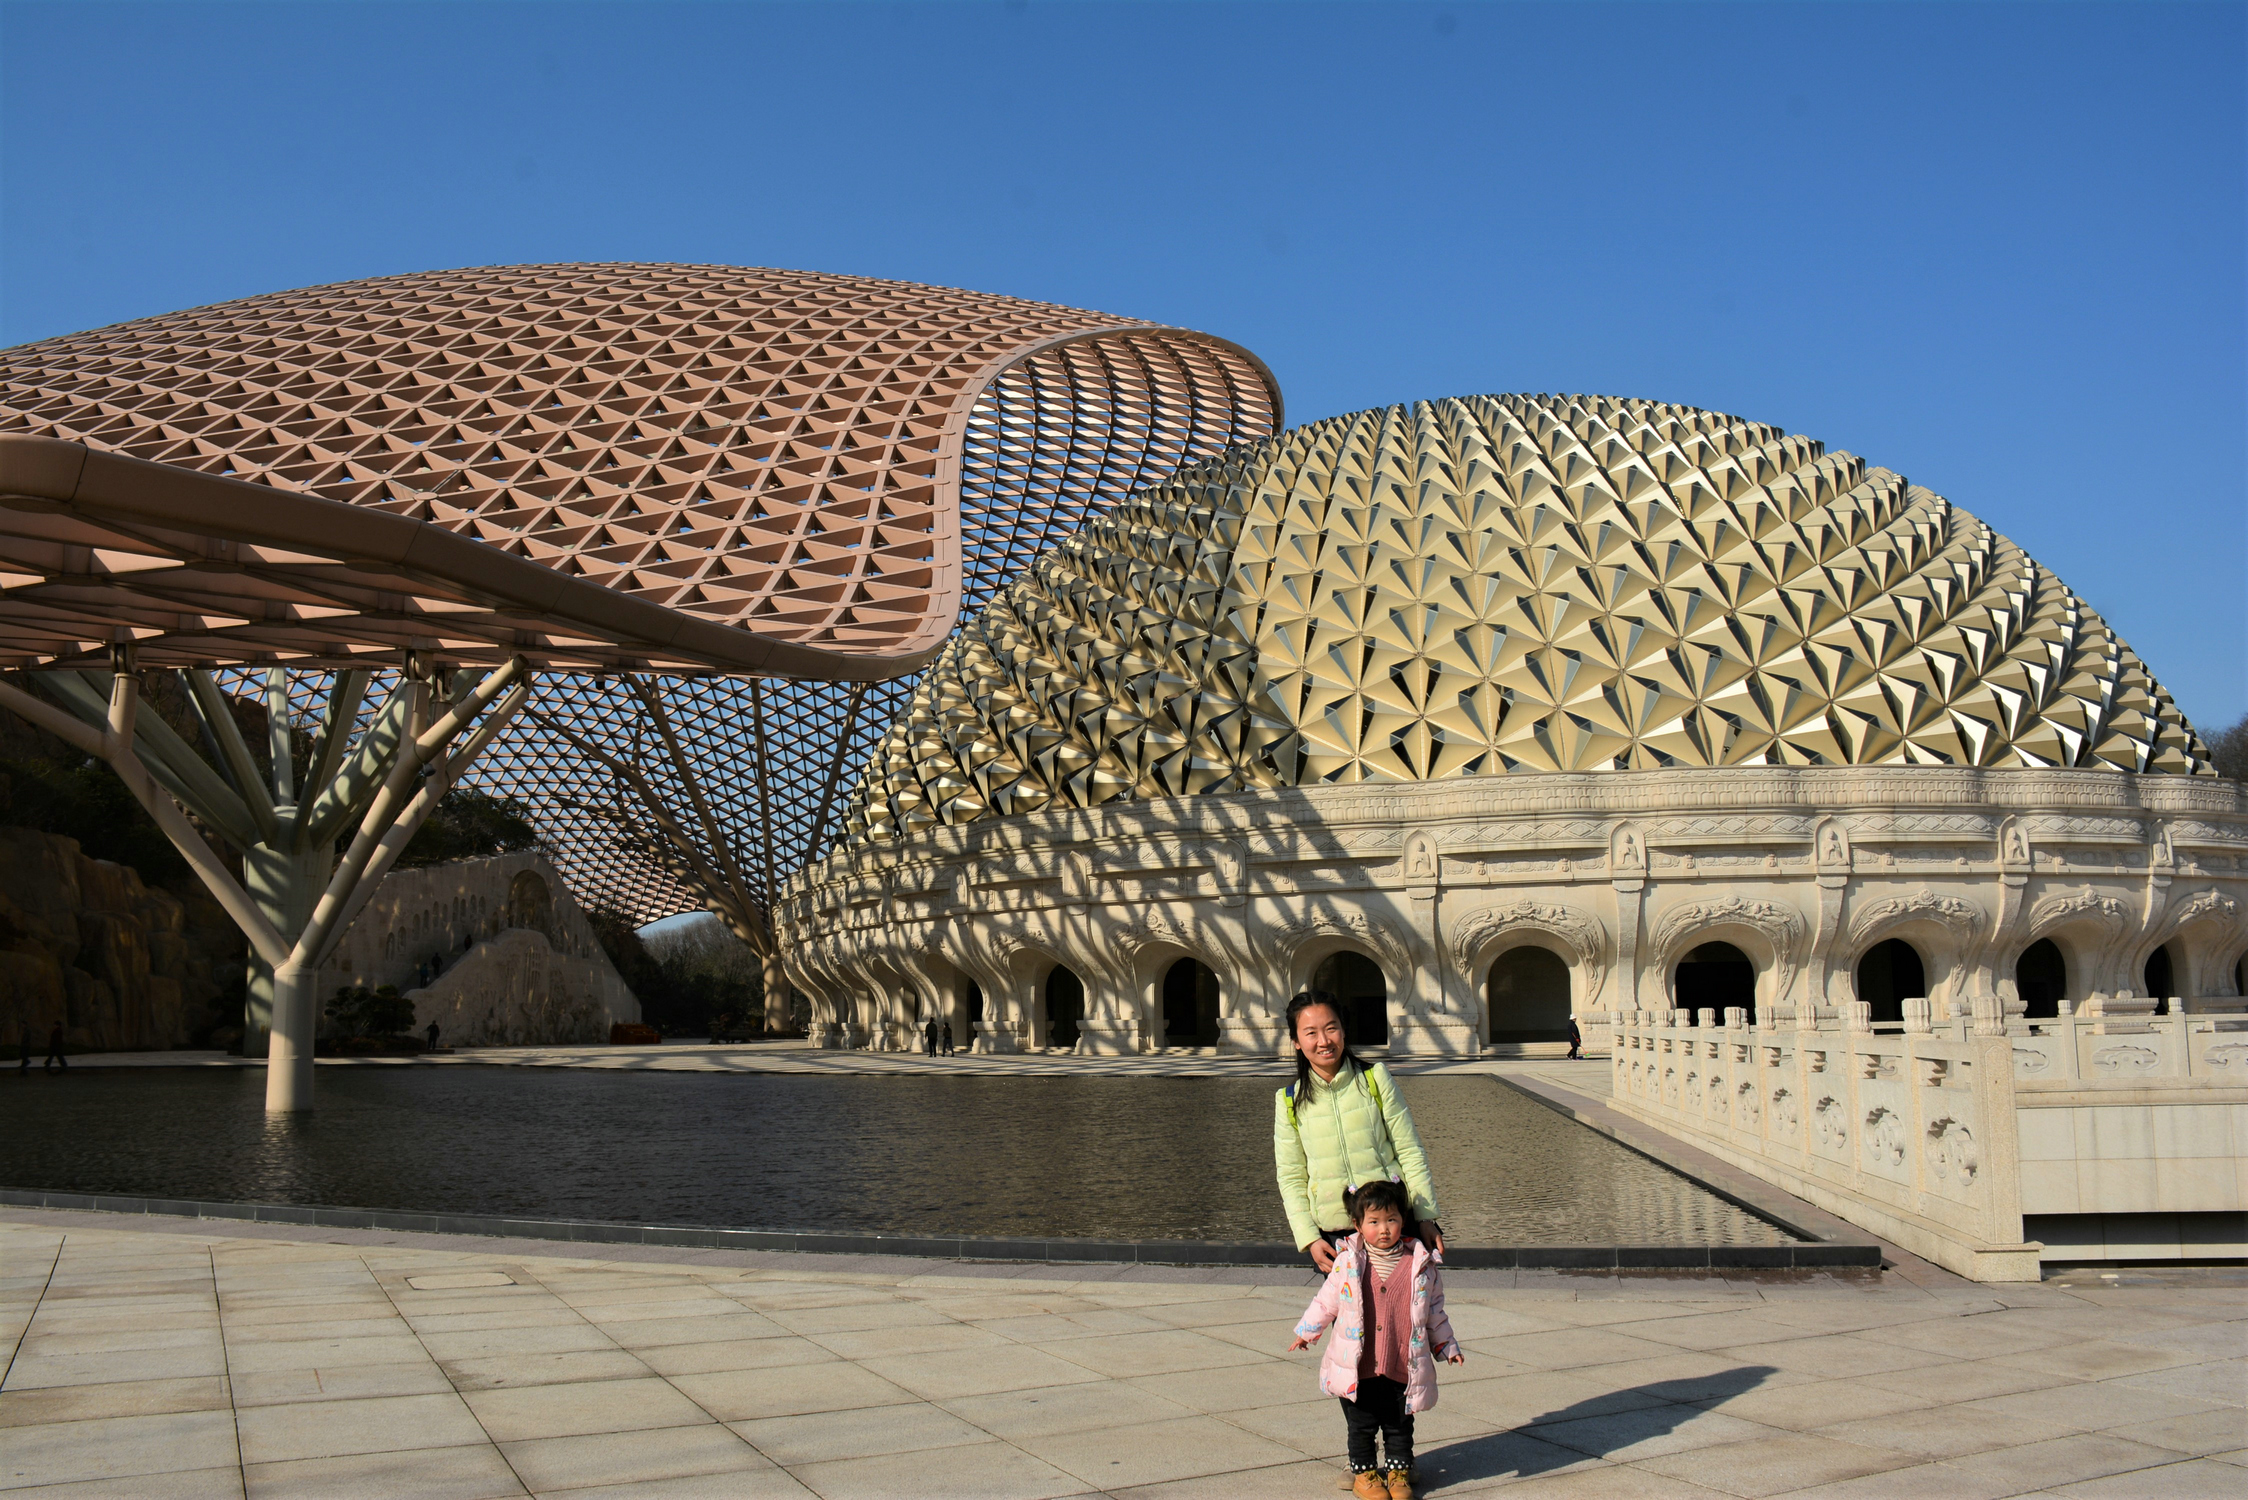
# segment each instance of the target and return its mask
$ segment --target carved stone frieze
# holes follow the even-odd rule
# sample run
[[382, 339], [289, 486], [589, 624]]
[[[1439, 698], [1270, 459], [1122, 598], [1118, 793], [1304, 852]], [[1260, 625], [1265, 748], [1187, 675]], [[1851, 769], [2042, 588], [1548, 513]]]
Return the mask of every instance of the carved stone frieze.
[[2048, 894], [2036, 901], [2030, 908], [2027, 926], [2033, 939], [2064, 923], [2090, 921], [2111, 932], [2119, 931], [2127, 919], [2127, 909], [2120, 898], [2089, 890]]
[[1562, 940], [1574, 953], [1583, 977], [1582, 993], [1589, 996], [1598, 994], [1605, 975], [1608, 938], [1604, 925], [1595, 917], [1564, 904], [1527, 899], [1472, 911], [1452, 924], [1449, 941], [1454, 962], [1471, 977], [1482, 956], [1508, 936], [1525, 931], [1538, 931]]
[[1985, 912], [1973, 902], [1960, 896], [1941, 895], [1925, 887], [1905, 894], [1879, 898], [1853, 907], [1848, 924], [1850, 948], [1862, 948], [1881, 929], [1912, 920], [1926, 920], [1940, 923], [1964, 936], [1971, 935], [1985, 920]]

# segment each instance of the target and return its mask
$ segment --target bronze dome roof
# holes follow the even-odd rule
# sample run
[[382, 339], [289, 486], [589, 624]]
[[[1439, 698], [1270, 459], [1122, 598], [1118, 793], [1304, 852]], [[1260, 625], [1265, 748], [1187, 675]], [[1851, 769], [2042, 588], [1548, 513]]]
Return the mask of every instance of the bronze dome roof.
[[[1010, 555], [1011, 525], [983, 537], [981, 508], [1015, 499], [1065, 513], [1278, 425], [1278, 391], [1255, 357], [1214, 337], [1044, 303], [865, 278], [753, 268], [630, 264], [525, 266], [430, 272], [269, 294], [0, 350], [0, 661], [21, 665], [96, 659], [110, 643], [137, 641], [143, 662], [258, 661], [335, 665], [392, 658], [406, 646], [458, 661], [528, 655], [534, 664], [885, 677], [924, 661]], [[1070, 409], [1035, 442], [976, 444], [970, 421], [1010, 380]]]

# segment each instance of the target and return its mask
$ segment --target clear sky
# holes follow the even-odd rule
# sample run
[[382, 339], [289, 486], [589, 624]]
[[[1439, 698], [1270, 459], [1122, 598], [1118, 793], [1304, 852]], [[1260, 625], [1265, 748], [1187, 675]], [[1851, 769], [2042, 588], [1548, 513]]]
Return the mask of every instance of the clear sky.
[[0, 344], [287, 287], [439, 267], [534, 261], [673, 260], [799, 267], [925, 281], [1087, 306], [1222, 333], [1269, 360], [1296, 421], [1415, 398], [1488, 391], [1594, 392], [1692, 403], [1779, 424], [1899, 470], [1979, 514], [2054, 569], [2117, 626], [2200, 726], [2213, 732], [2248, 710], [2248, 299], [2244, 299], [2247, 32], [2242, 5], [1743, 5], [461, 4], [43, 5], [0, 3]]

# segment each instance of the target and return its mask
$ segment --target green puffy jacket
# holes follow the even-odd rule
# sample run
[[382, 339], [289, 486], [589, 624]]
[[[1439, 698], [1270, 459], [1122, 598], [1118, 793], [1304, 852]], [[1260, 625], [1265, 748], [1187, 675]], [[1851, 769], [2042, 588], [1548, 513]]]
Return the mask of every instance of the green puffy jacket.
[[1345, 1189], [1376, 1179], [1401, 1180], [1418, 1219], [1437, 1221], [1438, 1209], [1426, 1160], [1407, 1106], [1386, 1067], [1378, 1062], [1361, 1067], [1345, 1066], [1332, 1083], [1323, 1083], [1313, 1074], [1308, 1097], [1298, 1098], [1293, 1084], [1275, 1093], [1274, 1146], [1278, 1184], [1297, 1246], [1308, 1247], [1323, 1230], [1346, 1230], [1353, 1227], [1342, 1203]]

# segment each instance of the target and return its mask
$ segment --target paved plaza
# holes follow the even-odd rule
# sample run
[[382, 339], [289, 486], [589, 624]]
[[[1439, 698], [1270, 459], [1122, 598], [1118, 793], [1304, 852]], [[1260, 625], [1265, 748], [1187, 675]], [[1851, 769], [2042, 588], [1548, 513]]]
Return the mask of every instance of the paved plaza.
[[[1313, 1357], [1283, 1352], [1312, 1278], [1289, 1272], [1017, 1266], [633, 1249], [590, 1259], [558, 1244], [314, 1229], [0, 1209], [7, 1371], [0, 1388], [0, 1485], [27, 1495], [129, 1497], [716, 1497], [1319, 1497], [1335, 1493], [1343, 1428], [1334, 1402], [1316, 1394]], [[1419, 1427], [1429, 1492], [1602, 1497], [1849, 1495], [1977, 1500], [2014, 1495], [2233, 1497], [2248, 1490], [2248, 1285], [2224, 1269], [2096, 1276], [1982, 1288], [1908, 1259], [1890, 1274], [1740, 1278], [1455, 1272], [1450, 1313], [1469, 1353]]]

